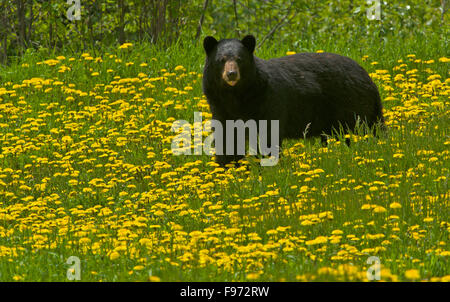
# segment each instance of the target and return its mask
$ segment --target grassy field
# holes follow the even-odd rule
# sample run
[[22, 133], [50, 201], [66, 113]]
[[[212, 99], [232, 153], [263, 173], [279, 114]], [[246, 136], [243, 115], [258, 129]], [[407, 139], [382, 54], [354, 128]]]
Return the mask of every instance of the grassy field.
[[267, 58], [285, 55], [289, 51], [328, 51], [350, 56], [365, 67], [380, 89], [389, 130], [386, 136], [378, 139], [351, 134], [351, 148], [333, 138], [326, 149], [316, 140], [293, 140], [285, 143], [279, 163], [273, 167], [261, 167], [256, 157], [247, 158], [249, 167], [221, 169], [207, 156], [174, 156], [171, 152], [172, 122], [181, 118], [193, 123], [194, 111], [203, 111], [203, 122], [211, 117], [201, 86], [203, 51], [200, 44], [176, 45], [168, 49], [126, 44], [101, 53], [59, 54], [44, 52], [30, 52], [13, 64], [0, 70], [0, 281], [68, 281], [67, 275], [78, 271], [66, 262], [71, 255], [80, 258], [81, 281], [367, 281], [367, 271], [375, 263], [366, 261], [373, 255], [379, 258], [382, 281], [450, 281], [449, 249], [450, 91], [448, 42], [435, 37], [421, 37], [413, 41], [396, 41], [348, 45], [343, 41], [304, 42], [301, 49], [267, 44], [255, 54]]

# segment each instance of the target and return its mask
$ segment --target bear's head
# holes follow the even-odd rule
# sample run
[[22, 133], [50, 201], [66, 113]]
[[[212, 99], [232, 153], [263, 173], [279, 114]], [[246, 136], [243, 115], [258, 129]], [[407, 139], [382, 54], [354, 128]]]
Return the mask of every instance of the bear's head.
[[253, 76], [252, 71], [254, 68], [254, 61], [253, 54], [256, 43], [255, 37], [251, 35], [247, 35], [242, 40], [234, 39], [225, 39], [218, 41], [213, 37], [209, 36], [204, 39], [203, 45], [207, 56], [206, 61], [205, 69], [212, 73], [215, 79], [220, 79], [223, 84], [229, 87], [233, 87], [237, 85], [248, 77]]

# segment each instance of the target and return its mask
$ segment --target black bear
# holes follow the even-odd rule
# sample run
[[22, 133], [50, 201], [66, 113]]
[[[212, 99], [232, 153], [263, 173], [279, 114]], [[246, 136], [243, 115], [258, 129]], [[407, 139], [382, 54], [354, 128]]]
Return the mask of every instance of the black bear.
[[[225, 39], [218, 41], [213, 37], [209, 36], [204, 39], [203, 45], [206, 52], [203, 80], [203, 91], [207, 99], [214, 119], [224, 124], [226, 120], [259, 121], [279, 120], [279, 142], [286, 138], [295, 138], [319, 136], [326, 141], [326, 135], [331, 135], [340, 129], [353, 130], [358, 120], [372, 127], [377, 124], [384, 128], [381, 100], [378, 89], [368, 74], [358, 63], [347, 57], [331, 53], [301, 53], [268, 60], [260, 59], [254, 55], [256, 41], [254, 36], [248, 35], [241, 40], [235, 39]], [[233, 153], [220, 153], [216, 152], [216, 162], [222, 165], [239, 160], [244, 155]], [[226, 145], [226, 136], [230, 134], [225, 131], [222, 146]]]

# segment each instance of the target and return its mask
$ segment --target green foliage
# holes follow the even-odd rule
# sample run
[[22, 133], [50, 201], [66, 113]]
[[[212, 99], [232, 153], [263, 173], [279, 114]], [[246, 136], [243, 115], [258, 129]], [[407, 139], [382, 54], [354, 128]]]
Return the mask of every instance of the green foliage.
[[[129, 1], [95, 0], [81, 0], [81, 19], [72, 21], [67, 19], [67, 13], [71, 5], [62, 0], [1, 0], [0, 5], [0, 61], [6, 62], [8, 57], [22, 55], [27, 48], [67, 49], [73, 52], [87, 50], [97, 53], [99, 48], [112, 46], [126, 42], [145, 41], [162, 44], [166, 46], [178, 40], [192, 41], [195, 37], [209, 34], [221, 37], [234, 37], [249, 33], [256, 35], [260, 41], [266, 38], [273, 43], [282, 43], [301, 48], [306, 41], [337, 40], [356, 41], [363, 46], [389, 39], [414, 39], [418, 35], [438, 34], [444, 39], [448, 39], [449, 21], [446, 1], [417, 0], [405, 2], [400, 0], [380, 2], [381, 16], [380, 20], [368, 20], [367, 10], [376, 5], [365, 0], [321, 1], [294, 0], [289, 2], [279, 0], [271, 1], [244, 0], [240, 1], [206, 1], [208, 7], [203, 11], [205, 0], [190, 0], [188, 4], [180, 0], [156, 0], [152, 1], [136, 0]], [[199, 21], [204, 12], [204, 23], [199, 28]]]

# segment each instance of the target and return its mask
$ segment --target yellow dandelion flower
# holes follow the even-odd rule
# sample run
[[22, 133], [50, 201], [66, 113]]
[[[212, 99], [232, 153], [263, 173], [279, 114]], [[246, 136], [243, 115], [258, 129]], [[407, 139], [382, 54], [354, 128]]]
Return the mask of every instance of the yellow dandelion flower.
[[390, 208], [394, 209], [398, 209], [402, 207], [400, 203], [396, 202], [394, 202], [390, 204]]
[[380, 206], [376, 206], [373, 210], [374, 213], [382, 213], [386, 212], [386, 209], [384, 207]]
[[110, 254], [110, 257], [109, 255], [110, 260], [115, 260], [119, 258], [120, 256], [120, 254], [118, 252], [114, 251]]
[[372, 206], [371, 204], [366, 204], [362, 205], [361, 209], [364, 210], [369, 210], [373, 207]]
[[138, 265], [134, 267], [133, 270], [137, 271], [145, 269], [144, 268], [144, 266], [140, 265]]
[[419, 270], [415, 269], [411, 269], [406, 271], [405, 272], [405, 278], [409, 280], [418, 280], [420, 278], [420, 274]]
[[19, 281], [23, 280], [23, 277], [19, 275], [15, 275], [14, 277], [13, 275], [13, 280], [15, 281]]
[[251, 274], [247, 274], [246, 279], [251, 280], [255, 280], [259, 278], [260, 274], [256, 273], [249, 273]]
[[126, 49], [133, 46], [133, 44], [131, 43], [125, 43], [121, 45], [118, 47], [121, 49]]

